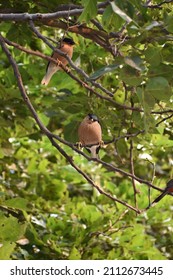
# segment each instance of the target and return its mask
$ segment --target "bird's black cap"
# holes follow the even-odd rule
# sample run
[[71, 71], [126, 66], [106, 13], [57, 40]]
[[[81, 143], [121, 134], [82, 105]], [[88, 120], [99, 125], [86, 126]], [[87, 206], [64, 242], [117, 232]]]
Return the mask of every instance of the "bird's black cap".
[[167, 184], [168, 189], [169, 187], [173, 187], [173, 179], [171, 179]]
[[91, 120], [99, 122], [99, 120], [97, 116], [93, 114], [88, 114], [89, 119], [91, 119]]
[[64, 37], [62, 41], [65, 43], [66, 43], [70, 45], [74, 45], [76, 43], [72, 40], [74, 39], [68, 38], [65, 37], [65, 39]]

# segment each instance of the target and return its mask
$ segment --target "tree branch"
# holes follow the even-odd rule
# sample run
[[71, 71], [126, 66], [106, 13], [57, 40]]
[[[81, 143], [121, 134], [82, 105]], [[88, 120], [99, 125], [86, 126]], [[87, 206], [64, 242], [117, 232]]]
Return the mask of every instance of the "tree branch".
[[[106, 168], [109, 170], [116, 172], [117, 172], [122, 175], [133, 179], [139, 182], [140, 183], [147, 185], [147, 186], [157, 190], [161, 192], [163, 190], [157, 187], [151, 183], [136, 176], [123, 170], [119, 168], [118, 168], [112, 164], [105, 162], [100, 159], [92, 158], [84, 153], [80, 150], [75, 147], [75, 145], [63, 139], [57, 135], [56, 134], [52, 134], [52, 137], [56, 139], [62, 143], [68, 146], [73, 149], [73, 150], [79, 154], [80, 154], [86, 158], [87, 160], [96, 162], [100, 163]], [[125, 136], [121, 136], [119, 137], [123, 137]], [[89, 144], [88, 146], [90, 146]]]
[[[14, 22], [23, 21], [27, 21], [29, 20], [36, 21], [51, 20], [60, 18], [64, 17], [75, 16], [80, 15], [83, 11], [85, 9], [76, 9], [78, 8], [66, 11], [58, 11], [53, 13], [49, 13], [41, 14], [43, 13], [30, 14], [26, 12], [27, 13], [20, 13], [0, 14], [0, 20], [5, 21], [16, 21]], [[98, 14], [102, 14], [104, 10], [101, 8], [99, 9], [98, 10]]]
[[[134, 177], [135, 173], [134, 175], [134, 169], [133, 154], [133, 141], [131, 138], [130, 143], [130, 169], [131, 173]], [[136, 188], [136, 184], [134, 178], [132, 178], [132, 182], [134, 193], [134, 199], [135, 207], [137, 207], [137, 196], [136, 196], [138, 192]]]
[[[96, 30], [89, 27], [85, 25], [81, 24], [73, 24], [69, 26], [70, 25], [66, 22], [57, 20], [46, 20], [42, 21], [44, 25], [51, 27], [58, 28], [60, 28], [66, 31], [68, 31], [82, 36], [83, 37], [91, 40], [102, 47], [107, 51], [111, 53], [113, 56], [114, 58], [116, 55], [114, 49], [114, 47], [110, 44], [109, 40], [110, 38], [114, 38], [114, 36], [111, 36], [104, 31], [102, 30]], [[121, 38], [121, 37], [119, 33], [116, 33], [116, 38]]]
[[[8, 14], [2, 13], [2, 11], [0, 11], [0, 20], [7, 21], [11, 20], [18, 21], [23, 21], [34, 20], [32, 21], [41, 20], [49, 20], [56, 19], [64, 17], [76, 16], [81, 14], [82, 13], [84, 9], [83, 7], [79, 5], [75, 5], [70, 3], [71, 4], [63, 4], [58, 6], [58, 11], [53, 13], [38, 13], [34, 14], [24, 13], [12, 13], [12, 12]], [[104, 8], [105, 8], [109, 5], [109, 1], [105, 1], [98, 4], [97, 3], [98, 14], [102, 14], [104, 12]]]
[[169, 4], [169, 3], [173, 2], [173, 0], [166, 0], [168, 1], [163, 1], [157, 4], [153, 5], [148, 5], [147, 3], [142, 5], [144, 7], [154, 9], [152, 8], [157, 8], [162, 9], [162, 7], [161, 6], [165, 4]]
[[156, 124], [156, 127], [160, 126], [158, 125], [160, 124], [166, 120], [172, 118], [173, 116], [173, 114], [170, 115], [164, 118]]

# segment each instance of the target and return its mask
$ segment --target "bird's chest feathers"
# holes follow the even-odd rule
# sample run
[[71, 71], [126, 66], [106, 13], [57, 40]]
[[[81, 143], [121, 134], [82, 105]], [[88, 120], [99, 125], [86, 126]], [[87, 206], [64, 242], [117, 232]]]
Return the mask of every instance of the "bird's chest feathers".
[[81, 139], [82, 137], [82, 142], [84, 142], [86, 144], [94, 144], [100, 141], [101, 141], [101, 137], [100, 126], [98, 123], [91, 123], [93, 124], [88, 124], [83, 127], [82, 132]]
[[68, 45], [63, 45], [61, 49], [61, 51], [65, 53], [71, 58], [72, 56], [73, 51], [73, 47]]

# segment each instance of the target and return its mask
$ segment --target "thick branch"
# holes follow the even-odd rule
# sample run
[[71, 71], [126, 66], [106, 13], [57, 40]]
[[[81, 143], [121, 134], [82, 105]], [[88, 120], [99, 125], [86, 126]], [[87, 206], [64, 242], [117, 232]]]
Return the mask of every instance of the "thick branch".
[[[13, 21], [17, 22], [18, 21], [26, 21], [31, 20], [36, 21], [51, 20], [65, 17], [74, 16], [80, 15], [83, 11], [83, 7], [82, 9], [76, 9], [64, 11], [59, 11], [52, 13], [44, 13], [46, 14], [38, 13], [34, 14], [24, 13], [20, 13], [0, 14], [0, 20], [5, 21]], [[99, 9], [98, 10], [98, 14], [102, 14], [104, 10], [101, 8]]]
[[[7, 14], [4, 13], [0, 13], [0, 20], [7, 21], [23, 21], [34, 20], [32, 21], [41, 20], [49, 20], [56, 19], [64, 17], [65, 18], [67, 17], [80, 15], [83, 11], [85, 9], [81, 6], [72, 4], [67, 4], [65, 5], [59, 5], [57, 9], [59, 11], [52, 13], [38, 13], [34, 14], [24, 13], [12, 13], [12, 12]], [[109, 1], [105, 1], [103, 2], [102, 2], [97, 5], [98, 13], [98, 14], [102, 14], [107, 5], [109, 5]]]
[[[99, 45], [109, 52], [114, 56], [116, 55], [114, 50], [114, 46], [111, 45], [109, 41], [110, 37], [109, 36], [105, 31], [101, 30], [96, 30], [91, 28], [87, 26], [82, 24], [78, 24], [72, 25], [69, 26], [68, 22], [66, 22], [58, 20], [45, 20], [43, 21], [42, 21], [44, 25], [49, 26], [55, 28], [60, 28], [66, 31], [68, 31], [83, 36], [83, 37], [91, 40]], [[116, 35], [118, 36], [119, 39], [120, 37], [120, 35]]]

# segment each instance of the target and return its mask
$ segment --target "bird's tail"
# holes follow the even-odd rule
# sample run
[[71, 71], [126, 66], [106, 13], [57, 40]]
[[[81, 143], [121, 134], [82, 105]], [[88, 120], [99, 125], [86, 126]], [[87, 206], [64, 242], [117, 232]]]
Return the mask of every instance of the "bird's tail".
[[99, 154], [98, 154], [100, 149], [100, 145], [98, 146], [99, 145], [94, 145], [90, 147], [85, 148], [91, 153], [91, 157], [94, 158], [100, 159], [99, 158]]
[[53, 66], [51, 67], [49, 66], [46, 73], [41, 82], [42, 85], [48, 85], [50, 81], [50, 80], [54, 74], [58, 69], [59, 68], [55, 66], [54, 68]]
[[48, 73], [46, 73], [41, 82], [42, 85], [48, 85], [48, 84], [50, 81], [51, 77], [46, 74]]
[[161, 200], [167, 193], [167, 191], [163, 191], [153, 202], [146, 207], [146, 211], [147, 210], [151, 207], [153, 206]]
[[164, 192], [161, 193], [152, 203], [152, 205], [160, 201], [160, 200], [168, 193], [164, 191]]

